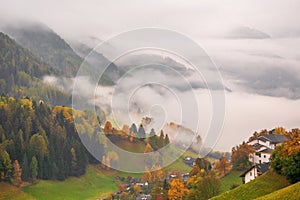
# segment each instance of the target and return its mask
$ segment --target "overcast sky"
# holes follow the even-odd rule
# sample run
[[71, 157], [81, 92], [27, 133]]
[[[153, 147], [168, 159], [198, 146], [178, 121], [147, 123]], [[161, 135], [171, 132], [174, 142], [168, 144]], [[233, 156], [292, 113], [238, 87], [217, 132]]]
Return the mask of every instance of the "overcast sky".
[[[289, 129], [300, 126], [300, 11], [300, 1], [296, 0], [264, 0], [235, 1], [231, 0], [224, 1], [208, 0], [204, 1], [198, 0], [193, 1], [159, 0], [155, 1], [143, 0], [126, 1], [122, 0], [101, 1], [97, 0], [91, 1], [41, 1], [37, 0], [17, 1], [13, 0], [7, 1], [0, 0], [0, 19], [11, 20], [26, 19], [39, 21], [46, 24], [65, 39], [81, 39], [85, 37], [94, 36], [104, 40], [124, 31], [144, 27], [159, 27], [178, 31], [190, 37], [199, 43], [208, 53], [220, 69], [226, 86], [233, 91], [226, 93], [226, 119], [222, 135], [216, 147], [220, 150], [230, 150], [232, 146], [245, 140], [254, 132], [265, 128], [270, 129], [277, 126], [284, 126]], [[259, 39], [259, 33], [267, 34], [271, 38]], [[245, 40], [245, 35], [250, 38]], [[252, 31], [244, 27], [249, 27]]]

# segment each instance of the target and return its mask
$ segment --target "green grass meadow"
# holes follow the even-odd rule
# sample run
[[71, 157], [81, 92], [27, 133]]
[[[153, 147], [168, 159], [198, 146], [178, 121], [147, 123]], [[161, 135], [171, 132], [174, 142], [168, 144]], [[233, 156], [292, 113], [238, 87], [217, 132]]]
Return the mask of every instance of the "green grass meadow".
[[23, 192], [37, 199], [51, 200], [54, 199], [65, 199], [63, 200], [72, 199], [95, 199], [109, 194], [117, 190], [117, 183], [113, 182], [113, 175], [108, 176], [104, 174], [98, 172], [94, 166], [89, 166], [85, 175], [81, 177], [77, 178], [73, 177], [68, 179], [64, 181], [48, 181], [40, 180], [37, 184], [26, 187], [23, 190]]
[[218, 200], [226, 200], [230, 199], [233, 200], [242, 199], [240, 200], [254, 199], [271, 193], [275, 191], [283, 188], [289, 185], [289, 183], [284, 176], [279, 175], [275, 172], [274, 171], [270, 171], [265, 174], [246, 184], [244, 184], [232, 190], [227, 191], [220, 195], [213, 198], [211, 199]]
[[239, 186], [237, 185], [242, 185], [242, 179], [243, 178], [239, 177], [242, 172], [240, 171], [232, 170], [230, 173], [221, 178], [221, 191], [222, 193], [231, 189], [232, 186], [234, 185]]
[[300, 182], [294, 184], [284, 188], [276, 191], [267, 195], [263, 196], [257, 199], [260, 200], [296, 200], [300, 199]]

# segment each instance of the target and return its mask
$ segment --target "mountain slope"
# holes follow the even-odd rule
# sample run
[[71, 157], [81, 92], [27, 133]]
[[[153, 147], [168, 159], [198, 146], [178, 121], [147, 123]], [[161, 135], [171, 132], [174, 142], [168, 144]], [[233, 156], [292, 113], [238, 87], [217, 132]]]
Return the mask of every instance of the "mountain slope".
[[43, 100], [48, 103], [55, 104], [65, 105], [70, 103], [70, 95], [63, 92], [55, 88], [45, 84], [41, 80], [43, 76], [48, 75], [59, 75], [58, 71], [52, 68], [45, 63], [41, 61], [30, 52], [19, 45], [13, 40], [6, 35], [0, 32], [0, 94], [2, 94], [16, 97], [20, 97], [29, 96], [36, 100]]
[[[46, 63], [53, 68], [58, 70], [61, 76], [70, 77], [75, 77], [79, 68], [82, 64], [86, 55], [92, 50], [86, 46], [80, 45], [74, 45], [71, 47], [67, 42], [51, 29], [45, 25], [40, 23], [34, 22], [30, 22], [26, 21], [21, 24], [15, 25], [7, 25], [1, 28], [6, 33], [12, 37], [23, 47], [27, 49], [40, 59]], [[89, 71], [86, 72], [93, 80], [98, 81], [99, 77], [95, 77], [94, 71], [98, 69], [99, 66], [103, 66], [104, 64], [109, 63], [110, 65], [107, 71], [101, 78], [98, 82], [102, 85], [113, 85], [115, 80], [119, 78], [121, 74], [117, 67], [102, 55], [98, 53], [94, 52], [92, 57], [85, 64], [89, 67], [85, 68]], [[72, 48], [76, 48], [76, 53]]]
[[12, 37], [23, 47], [29, 50], [43, 61], [47, 63], [52, 67], [58, 69], [66, 76], [70, 77], [75, 75], [78, 69], [82, 62], [82, 60], [63, 39], [48, 27], [42, 24], [34, 22], [22, 22], [22, 25], [8, 25], [3, 28], [4, 32], [8, 34]]
[[[123, 73], [114, 63], [109, 60], [104, 56], [96, 51], [92, 51], [94, 50], [88, 46], [87, 45], [77, 41], [70, 41], [69, 43], [76, 53], [82, 58], [84, 58], [87, 63], [91, 66], [92, 70], [105, 70], [101, 81], [99, 82], [105, 85], [105, 81], [109, 81], [110, 80], [114, 82], [118, 80], [121, 76]], [[104, 68], [107, 67], [106, 69]]]

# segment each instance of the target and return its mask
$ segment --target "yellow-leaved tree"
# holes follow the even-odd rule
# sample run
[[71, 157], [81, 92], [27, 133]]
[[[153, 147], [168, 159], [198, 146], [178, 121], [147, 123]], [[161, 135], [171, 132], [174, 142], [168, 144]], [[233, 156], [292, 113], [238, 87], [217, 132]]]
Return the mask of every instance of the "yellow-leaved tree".
[[188, 193], [188, 189], [185, 187], [184, 183], [181, 179], [177, 178], [175, 178], [171, 180], [169, 184], [168, 198], [171, 200], [182, 200], [184, 196]]

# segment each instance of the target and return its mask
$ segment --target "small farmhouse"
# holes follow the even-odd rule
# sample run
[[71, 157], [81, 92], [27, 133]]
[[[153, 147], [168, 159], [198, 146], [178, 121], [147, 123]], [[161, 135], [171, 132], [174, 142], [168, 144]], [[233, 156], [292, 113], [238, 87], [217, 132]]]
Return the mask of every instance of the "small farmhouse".
[[284, 142], [287, 138], [282, 134], [274, 134], [274, 129], [268, 132], [268, 134], [262, 135], [248, 142], [248, 146], [249, 144], [254, 149], [254, 153], [249, 154], [249, 160], [252, 164], [252, 167], [244, 172], [241, 176], [243, 179], [243, 183], [247, 183], [252, 180], [253, 180], [258, 176], [268, 171], [270, 164], [270, 158], [272, 153], [276, 147], [277, 146]]
[[270, 165], [269, 161], [268, 163], [257, 164], [253, 166], [246, 171], [241, 175], [239, 176], [243, 178], [243, 183], [247, 183], [266, 172], [267, 171], [269, 170]]

